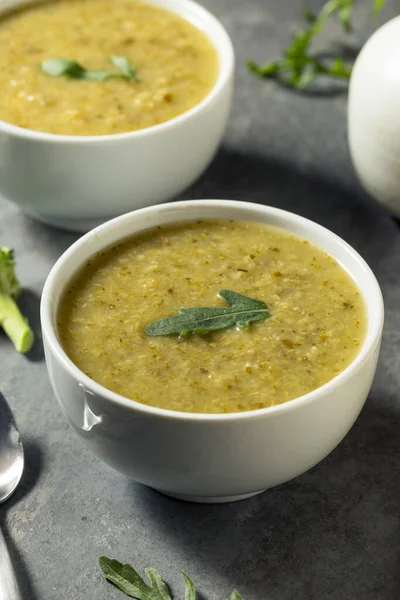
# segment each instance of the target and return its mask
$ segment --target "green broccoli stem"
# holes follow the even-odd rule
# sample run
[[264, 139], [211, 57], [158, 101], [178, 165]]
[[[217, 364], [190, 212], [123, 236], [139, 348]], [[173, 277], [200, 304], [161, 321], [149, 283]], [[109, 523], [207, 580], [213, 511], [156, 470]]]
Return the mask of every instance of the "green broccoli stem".
[[0, 325], [13, 343], [17, 351], [24, 353], [29, 351], [32, 346], [34, 339], [34, 335], [26, 318], [23, 317], [16, 303], [12, 297], [8, 295], [0, 293]]

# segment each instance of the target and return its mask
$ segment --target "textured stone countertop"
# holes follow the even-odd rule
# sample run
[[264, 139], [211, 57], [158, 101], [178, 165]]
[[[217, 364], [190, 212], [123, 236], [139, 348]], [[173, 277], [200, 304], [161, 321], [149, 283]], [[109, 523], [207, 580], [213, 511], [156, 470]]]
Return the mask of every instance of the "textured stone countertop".
[[[33, 222], [8, 203], [0, 200], [0, 243], [16, 247], [19, 276], [26, 288], [20, 301], [37, 332], [37, 342], [28, 359], [14, 353], [6, 339], [0, 336], [0, 389], [12, 405], [26, 445], [26, 470], [21, 487], [10, 501], [0, 507], [0, 523], [6, 535], [26, 600], [116, 600], [125, 597], [103, 580], [96, 563], [102, 553], [135, 563], [136, 567], [157, 566], [178, 593], [182, 589], [179, 569], [185, 569], [199, 586], [203, 600], [224, 600], [236, 585], [245, 600], [391, 600], [400, 598], [400, 232], [395, 222], [360, 189], [350, 163], [346, 139], [346, 92], [337, 87], [325, 89], [320, 93], [300, 95], [249, 76], [243, 64], [247, 57], [275, 57], [301, 13], [302, 0], [205, 0], [205, 4], [223, 21], [233, 38], [237, 54], [237, 80], [233, 111], [222, 149], [210, 169], [194, 187], [183, 195], [187, 198], [220, 197], [241, 199], [276, 205], [311, 218], [335, 231], [360, 251], [376, 273], [383, 290], [386, 306], [386, 322], [381, 356], [372, 392], [357, 422], [343, 442], [329, 457], [302, 477], [249, 500], [230, 505], [192, 505], [168, 499], [123, 477], [98, 461], [78, 440], [54, 401], [45, 369], [38, 322], [39, 298], [45, 278], [56, 259], [77, 237]], [[356, 16], [362, 28], [352, 40], [355, 46], [363, 41], [370, 30], [365, 3], [361, 3]], [[389, 2], [381, 20], [400, 12], [400, 0]], [[326, 43], [340, 35], [335, 25], [323, 35]]]

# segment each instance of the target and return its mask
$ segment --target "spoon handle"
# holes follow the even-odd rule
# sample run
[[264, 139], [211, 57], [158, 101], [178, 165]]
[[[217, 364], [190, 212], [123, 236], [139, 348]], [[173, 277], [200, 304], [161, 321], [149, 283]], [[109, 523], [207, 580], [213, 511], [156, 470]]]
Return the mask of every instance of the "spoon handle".
[[21, 600], [21, 598], [13, 567], [11, 563], [10, 557], [2, 531], [0, 530], [0, 600]]

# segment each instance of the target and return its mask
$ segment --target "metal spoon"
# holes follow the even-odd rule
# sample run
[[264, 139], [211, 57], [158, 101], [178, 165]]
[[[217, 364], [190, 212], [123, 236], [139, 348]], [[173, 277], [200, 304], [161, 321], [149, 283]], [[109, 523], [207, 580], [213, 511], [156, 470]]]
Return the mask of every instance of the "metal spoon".
[[[14, 417], [8, 404], [4, 397], [0, 391], [0, 503], [5, 502], [13, 493], [19, 484], [22, 474], [24, 466], [24, 457], [22, 441], [15, 423]], [[0, 528], [0, 600], [20, 600], [21, 598], [18, 586], [4, 537]]]

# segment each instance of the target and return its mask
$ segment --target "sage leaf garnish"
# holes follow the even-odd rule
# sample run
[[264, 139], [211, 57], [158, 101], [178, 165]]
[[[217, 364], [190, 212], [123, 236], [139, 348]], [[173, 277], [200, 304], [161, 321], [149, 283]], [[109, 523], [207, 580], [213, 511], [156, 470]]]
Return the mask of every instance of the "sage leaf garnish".
[[[138, 600], [174, 600], [171, 596], [167, 585], [162, 578], [158, 570], [149, 568], [145, 570], [151, 585], [146, 583], [132, 566], [127, 563], [122, 563], [115, 559], [112, 559], [102, 555], [99, 559], [99, 565], [106, 579], [115, 585], [128, 596]], [[196, 589], [190, 577], [182, 570], [185, 587], [185, 600], [196, 600]], [[242, 596], [235, 589], [230, 596], [230, 600], [243, 600]]]
[[201, 335], [209, 332], [228, 328], [233, 326], [246, 327], [253, 321], [265, 319], [272, 316], [266, 304], [262, 301], [248, 297], [230, 290], [221, 290], [217, 295], [228, 303], [229, 308], [219, 307], [181, 308], [177, 316], [169, 316], [151, 323], [144, 330], [146, 334], [152, 336], [175, 335], [185, 335], [192, 333]]
[[71, 79], [100, 81], [105, 81], [109, 79], [117, 78], [124, 79], [131, 82], [138, 81], [135, 69], [124, 56], [110, 55], [110, 62], [120, 71], [94, 70], [89, 70], [75, 60], [61, 58], [57, 58], [46, 60], [41, 63], [41, 69], [43, 73], [53, 77], [58, 77], [62, 76]]

